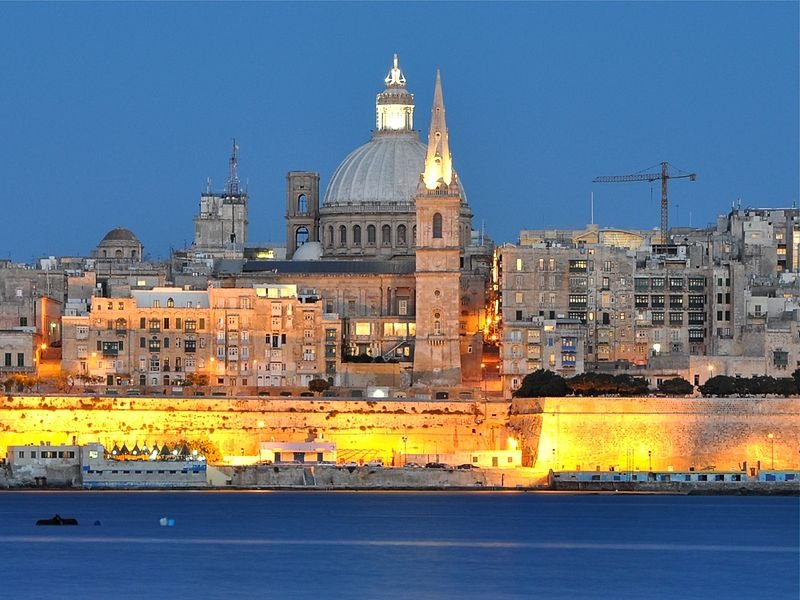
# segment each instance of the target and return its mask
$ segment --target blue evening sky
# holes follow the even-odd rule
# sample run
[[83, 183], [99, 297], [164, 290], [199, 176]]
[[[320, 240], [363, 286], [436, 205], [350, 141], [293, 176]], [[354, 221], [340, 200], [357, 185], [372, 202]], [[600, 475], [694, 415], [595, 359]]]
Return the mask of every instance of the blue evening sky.
[[799, 202], [798, 2], [664, 2], [364, 3], [0, 3], [0, 8], [0, 257], [26, 262], [45, 255], [87, 255], [110, 228], [121, 226], [134, 230], [153, 259], [191, 242], [200, 193], [208, 176], [217, 190], [225, 183], [232, 136], [240, 145], [240, 175], [250, 191], [250, 242], [284, 242], [285, 172], [311, 169], [321, 173], [323, 192], [338, 162], [369, 138], [374, 125], [374, 102], [396, 51], [416, 102], [415, 124], [426, 140], [436, 67], [441, 67], [453, 159], [475, 214], [475, 224], [498, 242], [517, 242], [519, 229], [582, 227], [590, 221], [590, 193], [595, 192], [595, 221], [603, 227], [658, 228], [660, 188], [646, 184], [591, 184], [594, 176], [629, 174], [665, 161], [698, 175], [697, 182], [677, 181], [671, 185], [671, 224], [705, 226], [740, 198], [742, 206], [788, 207]]

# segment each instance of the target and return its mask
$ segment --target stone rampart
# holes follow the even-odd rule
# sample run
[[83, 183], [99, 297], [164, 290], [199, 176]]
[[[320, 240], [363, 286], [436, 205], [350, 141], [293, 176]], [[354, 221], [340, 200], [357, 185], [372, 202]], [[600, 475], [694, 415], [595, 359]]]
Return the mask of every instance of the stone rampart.
[[519, 436], [530, 465], [540, 469], [569, 470], [607, 470], [612, 467], [618, 470], [687, 470], [692, 467], [698, 470], [711, 466], [724, 470], [737, 470], [746, 466], [781, 469], [796, 469], [800, 467], [800, 398], [585, 398], [513, 399], [509, 423]]
[[109, 449], [115, 444], [122, 445], [168, 443], [182, 439], [211, 441], [226, 456], [256, 456], [262, 441], [304, 441], [320, 437], [337, 443], [340, 458], [358, 460], [382, 458], [387, 465], [404, 453], [437, 455], [458, 450], [493, 450], [505, 448], [508, 432], [505, 427], [507, 412], [505, 404], [494, 415], [483, 406], [471, 402], [367, 400], [264, 398], [176, 398], [48, 396], [9, 396], [0, 398], [0, 455], [11, 445], [50, 443], [55, 444], [101, 442]]

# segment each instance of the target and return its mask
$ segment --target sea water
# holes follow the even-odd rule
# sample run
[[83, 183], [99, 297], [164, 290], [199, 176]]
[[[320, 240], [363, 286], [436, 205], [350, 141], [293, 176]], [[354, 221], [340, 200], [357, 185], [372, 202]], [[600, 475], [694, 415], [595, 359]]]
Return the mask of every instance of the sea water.
[[[569, 494], [538, 492], [198, 492], [0, 492], [0, 598], [152, 599], [237, 598], [441, 598], [668, 599], [761, 598], [797, 600], [800, 595], [798, 497], [683, 496], [623, 494]], [[79, 526], [35, 526], [36, 520], [57, 514], [78, 519]]]

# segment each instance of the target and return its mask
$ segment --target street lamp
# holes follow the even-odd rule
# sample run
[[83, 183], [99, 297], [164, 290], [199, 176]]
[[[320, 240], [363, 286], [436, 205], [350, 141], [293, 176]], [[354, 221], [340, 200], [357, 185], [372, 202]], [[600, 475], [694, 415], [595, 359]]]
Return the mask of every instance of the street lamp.
[[486, 370], [486, 365], [483, 361], [480, 365], [481, 369], [483, 389], [483, 394], [485, 400], [487, 397]]
[[404, 446], [403, 465], [405, 466], [407, 463], [407, 446], [408, 436], [404, 434], [401, 438]]
[[771, 445], [771, 470], [774, 470], [774, 435], [773, 433], [769, 433], [767, 437], [770, 441]]

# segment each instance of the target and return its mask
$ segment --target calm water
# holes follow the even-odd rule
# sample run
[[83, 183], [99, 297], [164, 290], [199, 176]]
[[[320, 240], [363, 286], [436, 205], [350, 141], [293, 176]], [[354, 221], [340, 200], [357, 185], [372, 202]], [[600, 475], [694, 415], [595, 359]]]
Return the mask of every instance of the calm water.
[[[248, 598], [566, 598], [799, 599], [799, 500], [785, 497], [708, 497], [523, 493], [227, 492], [4, 492], [0, 496], [0, 598], [113, 598], [117, 599]], [[35, 527], [34, 520], [56, 514], [78, 518], [79, 527]], [[175, 518], [175, 527], [160, 527], [160, 517]]]

